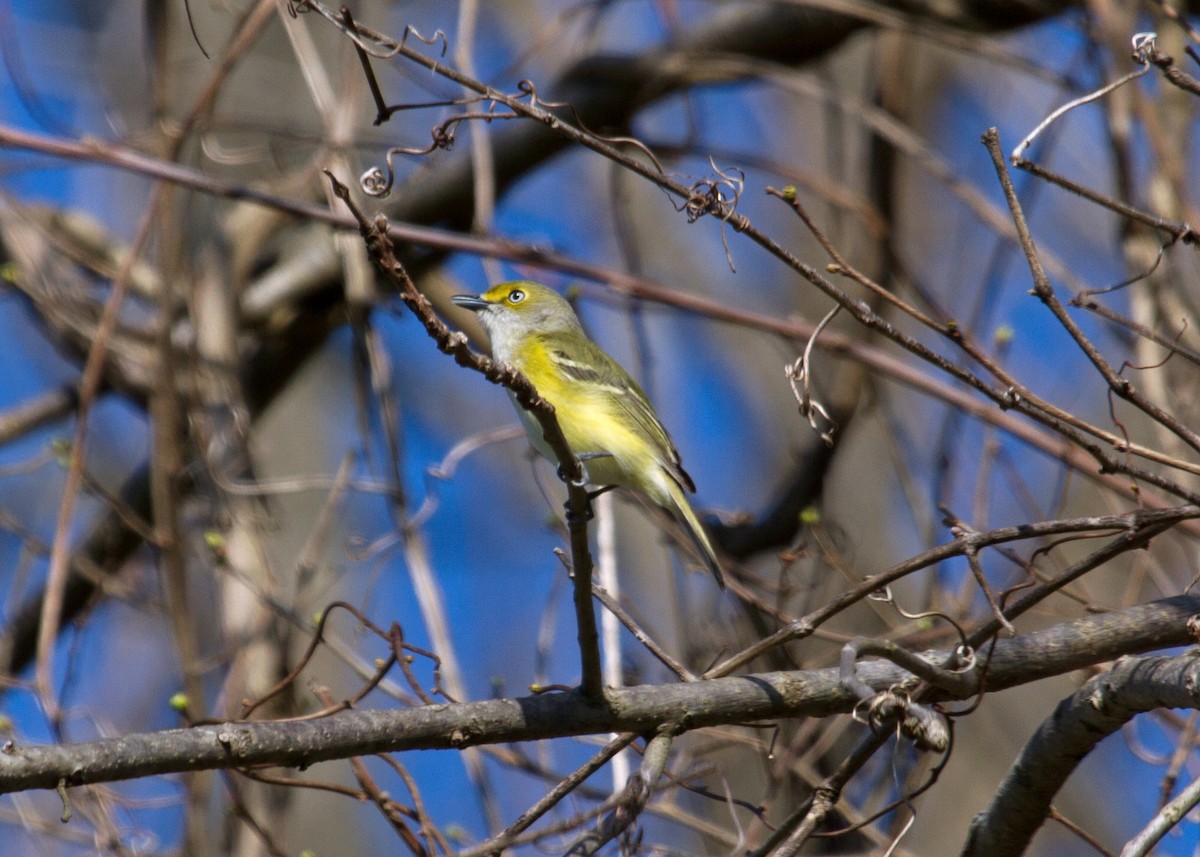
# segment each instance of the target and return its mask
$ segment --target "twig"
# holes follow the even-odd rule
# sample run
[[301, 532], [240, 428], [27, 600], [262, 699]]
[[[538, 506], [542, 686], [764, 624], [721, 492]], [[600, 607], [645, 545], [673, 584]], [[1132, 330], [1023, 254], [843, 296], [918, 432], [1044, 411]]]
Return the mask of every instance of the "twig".
[[817, 786], [808, 800], [792, 816], [785, 820], [761, 848], [752, 853], [749, 857], [794, 857], [820, 824], [833, 809], [840, 797], [842, 791], [851, 778], [888, 740], [888, 734], [868, 733], [834, 771]]
[[697, 676], [670, 655], [647, 633], [606, 589], [598, 584], [593, 584], [593, 594], [630, 632], [635, 638], [645, 646], [650, 653], [681, 679], [688, 682], [697, 680]]
[[583, 765], [561, 780], [557, 785], [502, 832], [479, 844], [456, 854], [455, 857], [498, 857], [506, 846], [512, 843], [516, 836], [530, 827], [533, 823], [565, 798], [589, 777], [632, 743], [637, 736], [632, 733], [617, 736]]
[[[1006, 409], [1013, 408], [1063, 435], [1073, 446], [1055, 441], [1047, 434], [957, 388], [923, 374], [869, 344], [833, 335], [824, 335], [819, 347], [851, 358], [906, 385], [947, 402], [1018, 437], [1094, 479], [1109, 474], [1125, 473], [1179, 497], [1178, 487], [1112, 456], [1057, 421], [1071, 415], [1047, 407], [1013, 385], [998, 393], [978, 384], [969, 384]], [[814, 327], [801, 321], [769, 317], [696, 295], [680, 293], [608, 267], [591, 264], [515, 242], [402, 223], [388, 223], [388, 234], [391, 239], [439, 249], [475, 253], [522, 263], [542, 265], [609, 284], [616, 290], [726, 321], [798, 339], [811, 339]], [[357, 228], [353, 217], [337, 215], [325, 208], [276, 197], [241, 184], [221, 182], [191, 170], [110, 145], [58, 140], [0, 126], [0, 146], [26, 148], [55, 156], [105, 164], [234, 199], [241, 199], [342, 228]], [[283, 297], [271, 291], [250, 289], [243, 301], [243, 311], [250, 320], [265, 318]], [[1170, 466], [1188, 469], [1186, 463], [1134, 445], [1129, 451]], [[1078, 420], [1073, 424], [1116, 448], [1124, 440]], [[1128, 496], [1128, 480], [1108, 480], [1108, 485]], [[1029, 403], [1033, 402], [1047, 414], [1038, 414]], [[1100, 475], [1088, 462], [1099, 462]]]
[[[400, 814], [391, 807], [394, 802], [387, 793], [379, 787], [361, 759], [357, 757], [351, 757], [349, 761], [357, 780], [365, 793], [380, 811], [380, 813], [412, 853], [418, 857], [431, 857], [435, 853], [430, 842], [423, 845]], [[332, 696], [326, 688], [317, 688], [314, 693], [327, 707], [334, 704]], [[422, 817], [421, 824], [424, 829], [426, 823], [426, 819]]]
[[[366, 50], [365, 40], [377, 45], [381, 56], [402, 56], [520, 115], [544, 124], [554, 132], [613, 161], [649, 181], [683, 202], [676, 207], [686, 212], [690, 222], [707, 213], [745, 235], [850, 312], [861, 324], [900, 344], [903, 348], [992, 399], [1001, 407], [1017, 409], [1084, 447], [1091, 455], [1104, 459], [1103, 466], [1133, 474], [1127, 462], [1110, 460], [1095, 443], [1089, 443], [1084, 435], [1088, 433], [1119, 449], [1194, 473], [1200, 473], [1200, 465], [1184, 462], [1139, 445], [1135, 445], [1034, 397], [1027, 389], [1011, 386], [1006, 390], [997, 390], [973, 373], [938, 354], [915, 338], [907, 335], [859, 301], [853, 300], [772, 238], [755, 227], [748, 218], [735, 212], [736, 197], [732, 202], [721, 193], [712, 192], [718, 181], [702, 181], [689, 187], [627, 155], [606, 140], [560, 119], [556, 114], [541, 107], [531, 84], [526, 83], [518, 96], [507, 95], [362, 25], [352, 29], [318, 0], [303, 0], [299, 7], [317, 12]], [[1200, 500], [1178, 484], [1158, 474], [1138, 470], [1136, 477], [1175, 495]]]
[[[1103, 547], [1076, 563], [1068, 567], [1050, 580], [1026, 589], [1024, 595], [1004, 610], [1005, 617], [1010, 621], [1031, 609], [1050, 595], [1096, 568], [1129, 551], [1145, 547], [1154, 537], [1171, 529], [1171, 525], [1158, 521], [1147, 521], [1132, 525], [1126, 532], [1120, 534]], [[997, 620], [993, 619], [982, 626], [969, 637], [968, 644], [974, 649], [999, 632], [1001, 625]]]
[[597, 853], [606, 844], [626, 832], [639, 816], [654, 792], [657, 783], [662, 775], [673, 739], [674, 725], [668, 724], [661, 729], [647, 745], [640, 770], [629, 778], [622, 793], [615, 800], [615, 805], [605, 816], [595, 830], [589, 831], [579, 838], [565, 853], [570, 857], [588, 857]]
[[49, 423], [64, 419], [78, 404], [78, 395], [75, 385], [70, 384], [46, 391], [20, 403], [0, 413], [0, 445], [5, 445]]
[[854, 666], [862, 655], [873, 655], [886, 658], [915, 676], [957, 698], [965, 698], [977, 693], [979, 688], [979, 678], [974, 657], [968, 649], [965, 655], [962, 647], [954, 650], [944, 664], [939, 665], [911, 652], [892, 641], [856, 636], [842, 648], [839, 670], [842, 682], [862, 699], [869, 698], [875, 692], [855, 676]]
[[[1175, 526], [1177, 517], [1200, 517], [1200, 506], [1184, 506], [1165, 514], [1139, 510], [1123, 515], [1041, 522], [978, 533], [963, 533], [954, 540], [926, 551], [875, 575], [866, 578], [856, 586], [831, 599], [827, 604], [798, 619], [718, 664], [701, 676], [706, 679], [730, 674], [756, 658], [788, 642], [809, 636], [824, 622], [881, 588], [917, 570], [965, 553], [968, 547], [978, 548], [1002, 543], [1071, 532], [1118, 531], [1130, 537], [1064, 572], [1068, 580], [1055, 579], [1054, 588], [1058, 589], [1093, 567], [1119, 553], [1136, 547], [1153, 536]], [[993, 620], [972, 640], [966, 641], [973, 647], [1000, 629], [1001, 625]], [[1022, 611], [1048, 595], [1039, 589]], [[1016, 615], [1011, 607], [1006, 613], [1010, 619]], [[1132, 544], [1132, 535], [1137, 535], [1138, 544]]]
[[1050, 114], [1016, 146], [1010, 156], [1014, 162], [1020, 159], [1024, 152], [1045, 129], [1063, 115], [1073, 109], [1099, 99], [1129, 82], [1147, 73], [1151, 67], [1145, 52], [1148, 46], [1152, 50], [1154, 33], [1139, 33], [1133, 37], [1134, 58], [1141, 65], [1138, 69], [1123, 76], [1088, 94], [1073, 100], [1059, 107]]
[[1200, 436], [1172, 415], [1138, 393], [1130, 380], [1118, 374], [1070, 316], [1055, 293], [1043, 268], [1001, 152], [998, 131], [992, 127], [985, 134], [983, 140], [990, 154], [1020, 237], [1020, 242], [1029, 265], [1034, 284], [1033, 292], [1051, 312], [1103, 377], [1113, 392], [1140, 409], [1200, 453]]
[[1047, 818], [1060, 824], [1082, 840], [1104, 857], [1117, 857], [1114, 853], [1109, 850], [1085, 829], [1064, 815], [1052, 805], [1049, 810]]
[[1200, 244], [1200, 235], [1189, 224], [1171, 220], [1145, 212], [1126, 203], [1096, 192], [1078, 183], [1057, 174], [1036, 163], [1023, 158], [1016, 158], [1012, 163], [1017, 168], [1053, 183], [1074, 194], [1114, 212], [1121, 216], [1156, 230], [1167, 233], [1172, 240], [1191, 245]]

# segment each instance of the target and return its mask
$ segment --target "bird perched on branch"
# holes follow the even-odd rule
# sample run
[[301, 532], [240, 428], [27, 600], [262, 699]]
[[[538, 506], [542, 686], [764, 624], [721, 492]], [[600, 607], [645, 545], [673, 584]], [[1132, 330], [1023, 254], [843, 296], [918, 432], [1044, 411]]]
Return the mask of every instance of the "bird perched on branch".
[[[451, 298], [457, 305], [475, 311], [491, 339], [493, 359], [510, 364], [528, 378], [541, 396], [553, 405], [564, 439], [584, 467], [588, 483], [599, 486], [625, 486], [640, 492], [667, 511], [683, 525], [704, 562], [721, 587], [725, 585], [715, 550], [684, 494], [696, 491], [692, 479], [681, 467], [678, 452], [641, 388], [615, 360], [587, 337], [572, 306], [552, 289], [527, 280], [499, 284], [478, 296], [459, 295]], [[550, 462], [557, 462], [536, 419], [513, 400], [529, 440]]]

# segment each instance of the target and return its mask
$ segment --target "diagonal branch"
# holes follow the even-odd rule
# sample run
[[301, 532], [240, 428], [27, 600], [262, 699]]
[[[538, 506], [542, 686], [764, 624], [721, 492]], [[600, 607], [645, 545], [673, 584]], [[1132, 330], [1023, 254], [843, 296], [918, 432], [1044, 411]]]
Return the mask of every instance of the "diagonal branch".
[[1200, 708], [1200, 661], [1193, 652], [1174, 657], [1153, 657], [1122, 660], [1108, 671], [1088, 681], [1073, 694], [1064, 699], [1024, 747], [988, 808], [973, 820], [962, 857], [997, 854], [1022, 854], [1047, 816], [1051, 800], [1081, 761], [1101, 740], [1117, 731], [1137, 714], [1157, 708]]

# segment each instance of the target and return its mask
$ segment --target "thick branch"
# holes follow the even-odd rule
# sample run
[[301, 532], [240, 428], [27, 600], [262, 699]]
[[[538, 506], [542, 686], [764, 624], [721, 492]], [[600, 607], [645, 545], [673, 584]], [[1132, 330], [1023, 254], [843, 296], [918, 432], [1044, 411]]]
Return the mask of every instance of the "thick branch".
[[1194, 651], [1175, 657], [1128, 658], [1117, 663], [1113, 669], [1085, 683], [1078, 691], [1062, 701], [1025, 746], [987, 810], [975, 817], [963, 853], [964, 857], [998, 854], [1022, 854], [1049, 811], [1052, 798], [1080, 762], [1102, 739], [1115, 732], [1136, 715], [1157, 708], [1200, 708], [1200, 660]]
[[[317, 762], [374, 753], [421, 749], [455, 749], [484, 744], [616, 732], [649, 733], [674, 723], [681, 732], [702, 727], [847, 712], [859, 699], [842, 685], [837, 669], [769, 673], [661, 686], [648, 685], [607, 691], [608, 707], [596, 706], [578, 694], [568, 693], [384, 711], [345, 711], [322, 719], [287, 722], [230, 723], [142, 734], [70, 745], [20, 746], [10, 743], [0, 750], [0, 793], [101, 782], [192, 770], [270, 765], [305, 767]], [[1200, 611], [1200, 596], [1179, 596], [1113, 613], [1097, 615], [997, 643], [987, 674], [988, 689], [995, 691], [1126, 655], [1190, 642], [1188, 619]], [[887, 661], [867, 661], [858, 665], [857, 676], [877, 691], [914, 677]], [[947, 652], [926, 654], [930, 660], [945, 660]]]

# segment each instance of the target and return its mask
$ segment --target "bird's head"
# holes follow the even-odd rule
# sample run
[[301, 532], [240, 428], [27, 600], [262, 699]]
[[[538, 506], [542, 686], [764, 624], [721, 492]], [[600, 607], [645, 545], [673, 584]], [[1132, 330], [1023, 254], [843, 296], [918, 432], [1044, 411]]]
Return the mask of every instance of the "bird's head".
[[479, 296], [461, 295], [452, 296], [452, 300], [456, 305], [475, 311], [492, 340], [494, 349], [500, 339], [513, 340], [534, 331], [543, 333], [572, 331], [580, 329], [578, 318], [568, 301], [548, 287], [529, 281], [513, 281], [496, 285]]

